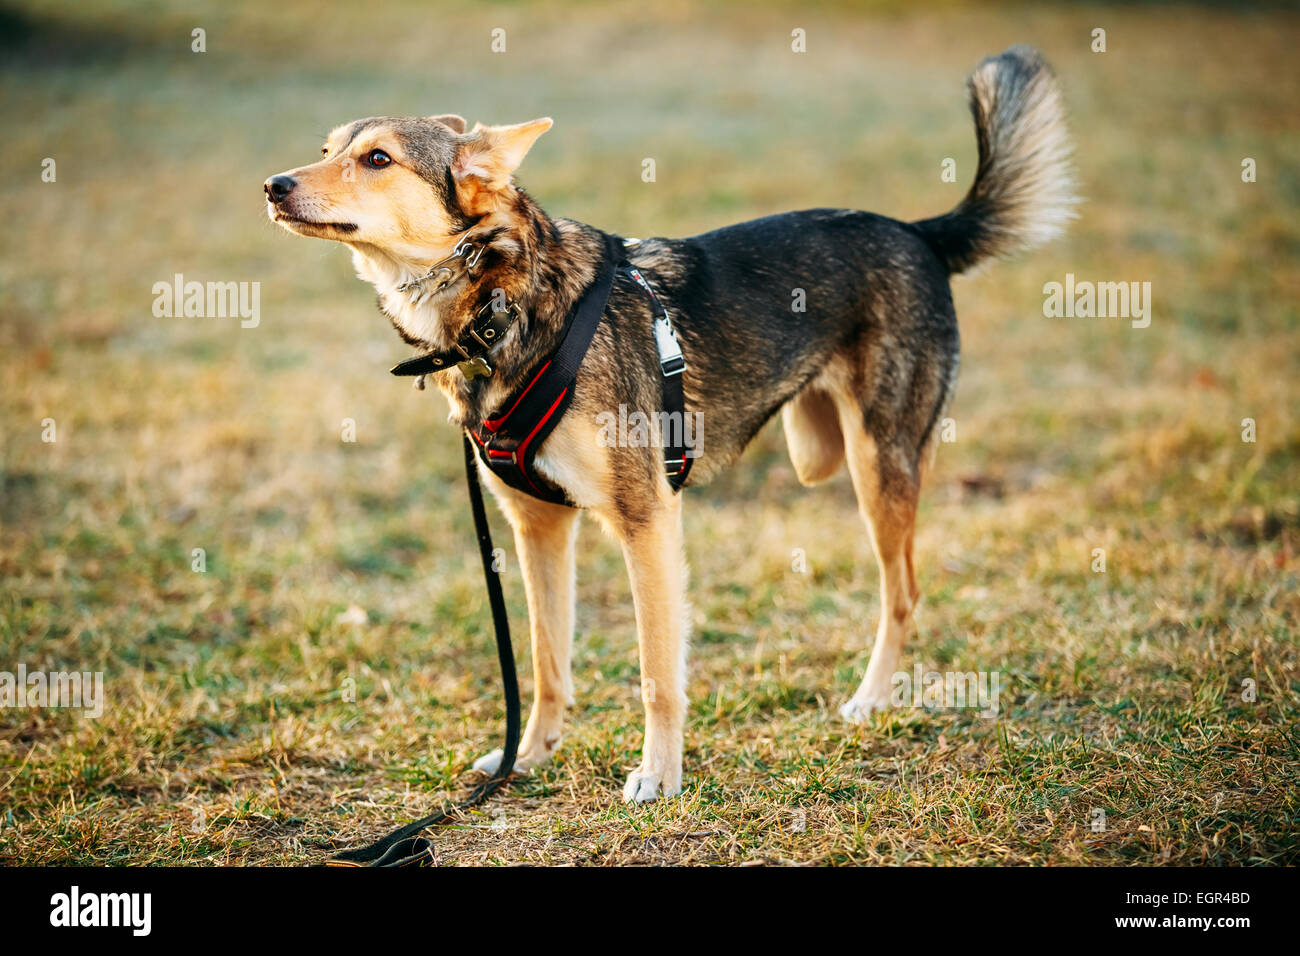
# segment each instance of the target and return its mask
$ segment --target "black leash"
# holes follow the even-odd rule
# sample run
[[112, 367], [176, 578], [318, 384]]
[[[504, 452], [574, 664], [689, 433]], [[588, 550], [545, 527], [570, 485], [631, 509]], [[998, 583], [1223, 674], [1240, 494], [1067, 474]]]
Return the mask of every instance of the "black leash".
[[442, 824], [459, 812], [479, 805], [507, 781], [513, 771], [520, 736], [521, 708], [507, 613], [499, 576], [493, 568], [493, 546], [482, 491], [476, 470], [475, 451], [468, 435], [462, 433], [467, 484], [495, 630], [496, 643], [506, 702], [506, 733], [501, 762], [493, 775], [475, 788], [462, 802], [403, 826], [367, 846], [342, 852], [326, 861], [325, 866], [347, 866], [400, 867], [433, 865], [435, 858], [433, 843], [430, 839], [418, 835], [422, 830]]

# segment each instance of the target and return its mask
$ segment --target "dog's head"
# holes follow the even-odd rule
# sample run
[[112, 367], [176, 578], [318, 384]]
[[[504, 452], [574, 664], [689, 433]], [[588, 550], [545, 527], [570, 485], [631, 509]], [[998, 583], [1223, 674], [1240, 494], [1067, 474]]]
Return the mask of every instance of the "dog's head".
[[514, 190], [511, 178], [535, 140], [553, 124], [549, 117], [511, 126], [477, 126], [467, 132], [464, 118], [447, 115], [432, 117], [387, 117], [363, 119], [336, 128], [325, 140], [321, 161], [269, 177], [264, 184], [269, 219], [297, 234], [371, 247], [395, 258], [416, 261], [443, 258], [449, 253], [456, 236], [484, 217], [509, 208]]

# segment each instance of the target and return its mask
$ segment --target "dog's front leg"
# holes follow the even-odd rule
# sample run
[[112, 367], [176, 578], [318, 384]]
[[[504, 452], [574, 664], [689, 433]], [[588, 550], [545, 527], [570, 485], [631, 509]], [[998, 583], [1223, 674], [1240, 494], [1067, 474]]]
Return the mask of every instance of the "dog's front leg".
[[[534, 700], [515, 766], [523, 771], [549, 760], [561, 739], [565, 710], [573, 701], [570, 659], [574, 626], [575, 580], [575, 542], [579, 510], [526, 497], [491, 476], [484, 478], [489, 481], [513, 527], [529, 611], [534, 681]], [[487, 773], [495, 772], [503, 754], [499, 748], [475, 761], [474, 767]]]
[[685, 687], [685, 662], [688, 624], [685, 599], [686, 567], [683, 553], [680, 497], [655, 501], [646, 516], [624, 516], [614, 524], [621, 540], [629, 573], [637, 623], [641, 668], [641, 688], [646, 720], [641, 766], [629, 776], [624, 789], [624, 800], [642, 802], [675, 795], [681, 791], [683, 728], [686, 708]]

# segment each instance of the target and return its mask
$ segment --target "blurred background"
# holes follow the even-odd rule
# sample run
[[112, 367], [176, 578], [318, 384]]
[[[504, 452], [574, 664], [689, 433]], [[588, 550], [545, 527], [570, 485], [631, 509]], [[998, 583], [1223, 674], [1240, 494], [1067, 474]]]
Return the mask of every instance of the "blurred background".
[[[924, 499], [916, 550], [924, 601], [904, 666], [1002, 672], [1002, 716], [906, 710], [858, 731], [833, 718], [864, 670], [878, 606], [874, 563], [845, 474], [815, 491], [798, 487], [774, 421], [728, 477], [687, 495], [695, 629], [685, 795], [676, 802], [626, 812], [617, 793], [641, 743], [635, 638], [622, 556], [591, 522], [581, 530], [575, 720], [557, 761], [442, 842], [453, 862], [1294, 862], [1296, 854], [1300, 411], [1299, 16], [1281, 7], [1240, 5], [625, 3], [158, 3], [0, 5], [0, 194], [8, 211], [0, 249], [0, 669], [104, 671], [108, 704], [97, 721], [61, 710], [0, 709], [0, 859], [10, 863], [295, 862], [318, 855], [323, 839], [418, 815], [466, 782], [469, 761], [495, 744], [501, 720], [489, 623], [462, 485], [459, 445], [442, 400], [386, 373], [408, 354], [339, 246], [294, 238], [266, 222], [261, 184], [269, 174], [312, 161], [331, 127], [362, 115], [456, 113], [491, 124], [555, 117], [517, 177], [548, 211], [632, 236], [687, 235], [772, 211], [846, 205], [911, 220], [951, 209], [969, 186], [976, 154], [963, 82], [982, 57], [1027, 42], [1056, 66], [1070, 110], [1084, 205], [1063, 242], [953, 283], [965, 348], [951, 443], [943, 444]], [[1151, 282], [1152, 320], [1044, 318], [1043, 285], [1077, 279]], [[153, 285], [185, 280], [258, 283], [260, 320], [155, 316]], [[504, 522], [494, 513], [517, 636], [526, 634], [522, 592]], [[943, 159], [956, 159], [957, 182], [941, 181]]]

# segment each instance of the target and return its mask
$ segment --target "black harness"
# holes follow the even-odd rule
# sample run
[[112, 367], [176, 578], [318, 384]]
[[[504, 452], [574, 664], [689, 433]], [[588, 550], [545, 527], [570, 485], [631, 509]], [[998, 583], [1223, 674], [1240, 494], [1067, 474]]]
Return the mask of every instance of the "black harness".
[[[566, 320], [560, 345], [535, 371], [525, 386], [477, 426], [465, 429], [476, 445], [480, 461], [511, 487], [548, 502], [571, 505], [564, 491], [538, 474], [534, 462], [538, 449], [557, 424], [572, 400], [578, 370], [597, 329], [617, 277], [629, 277], [648, 298], [653, 313], [654, 335], [660, 363], [663, 418], [660, 433], [664, 448], [664, 464], [669, 483], [675, 491], [684, 485], [695, 457], [687, 447], [688, 434], [682, 377], [686, 364], [666, 309], [645, 277], [627, 261], [624, 245], [618, 237], [606, 235], [606, 249], [596, 276]], [[469, 377], [492, 374], [490, 354], [520, 313], [515, 303], [488, 301], [452, 349], [428, 353], [400, 363], [391, 370], [394, 375], [422, 375], [458, 366]], [[451, 258], [465, 257], [469, 269], [482, 252], [462, 243]], [[447, 269], [439, 263], [424, 278], [442, 282]]]

